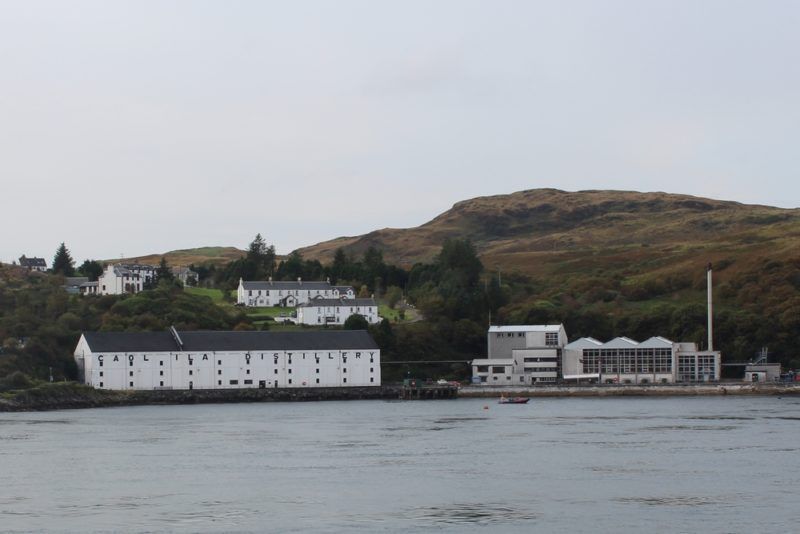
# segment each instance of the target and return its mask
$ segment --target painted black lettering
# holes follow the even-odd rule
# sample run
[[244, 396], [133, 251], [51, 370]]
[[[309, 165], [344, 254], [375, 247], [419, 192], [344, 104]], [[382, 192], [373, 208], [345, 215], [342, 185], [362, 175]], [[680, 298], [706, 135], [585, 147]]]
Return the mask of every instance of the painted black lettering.
[[208, 355], [206, 354], [204, 354], [202, 360], [208, 360]]
[[102, 363], [103, 361], [103, 357], [104, 359], [103, 355], [98, 355], [98, 362]]
[[113, 361], [118, 362], [119, 360], [119, 359], [118, 355], [115, 355]]

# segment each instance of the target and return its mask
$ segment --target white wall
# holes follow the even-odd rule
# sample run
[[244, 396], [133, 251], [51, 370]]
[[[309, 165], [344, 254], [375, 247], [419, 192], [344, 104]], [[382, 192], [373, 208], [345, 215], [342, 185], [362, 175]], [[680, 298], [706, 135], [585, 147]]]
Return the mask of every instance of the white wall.
[[178, 389], [188, 389], [191, 381], [193, 389], [216, 389], [259, 388], [259, 381], [264, 381], [267, 387], [292, 387], [378, 386], [381, 382], [379, 350], [284, 351], [218, 352], [92, 353], [82, 337], [74, 353], [79, 366], [84, 368], [84, 383], [97, 388], [121, 390]]

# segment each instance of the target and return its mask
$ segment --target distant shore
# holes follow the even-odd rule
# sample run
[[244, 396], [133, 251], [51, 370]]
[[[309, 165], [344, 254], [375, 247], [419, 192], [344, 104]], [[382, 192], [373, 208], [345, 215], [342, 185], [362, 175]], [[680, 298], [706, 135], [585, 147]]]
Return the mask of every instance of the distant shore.
[[[130, 406], [265, 402], [303, 402], [333, 400], [397, 400], [403, 397], [403, 385], [386, 385], [374, 387], [251, 389], [124, 391], [101, 390], [72, 383], [46, 385], [0, 395], [0, 412], [19, 412]], [[505, 387], [481, 386], [466, 386], [459, 389], [458, 396], [462, 398], [535, 397], [596, 397], [691, 396], [758, 395], [767, 396], [800, 395], [800, 383], [775, 384], [720, 383], [714, 384], [673, 385], [620, 385]]]
[[694, 384], [606, 385], [564, 386], [557, 385], [521, 387], [465, 386], [459, 390], [459, 398], [489, 398], [502, 396], [537, 397], [606, 397], [629, 396], [695, 396], [754, 395], [800, 395], [800, 383], [769, 384], [734, 383]]

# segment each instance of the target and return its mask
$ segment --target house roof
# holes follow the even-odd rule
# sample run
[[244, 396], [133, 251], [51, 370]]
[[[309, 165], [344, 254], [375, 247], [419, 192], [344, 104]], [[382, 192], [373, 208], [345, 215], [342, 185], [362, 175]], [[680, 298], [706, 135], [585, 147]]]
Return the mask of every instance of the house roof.
[[330, 284], [326, 281], [242, 281], [243, 289], [248, 290], [327, 290], [331, 289]]
[[638, 346], [640, 348], [672, 348], [673, 344], [670, 340], [660, 336], [656, 336], [650, 338], [645, 341], [641, 342]]
[[354, 292], [354, 288], [351, 286], [332, 286], [332, 290], [333, 289], [339, 290], [339, 292], [343, 292], [352, 291]]
[[373, 298], [359, 298], [349, 299], [341, 298], [337, 299], [315, 298], [307, 302], [299, 305], [298, 307], [321, 307], [344, 306], [378, 306]]
[[89, 282], [88, 277], [66, 277], [65, 286], [70, 287], [78, 287], [84, 284]]
[[183, 343], [182, 349], [170, 332], [85, 332], [83, 336], [92, 352], [180, 352], [270, 350], [366, 350], [379, 348], [368, 332], [361, 330], [281, 332], [255, 331], [182, 331], [178, 333]]
[[46, 267], [46, 263], [45, 259], [36, 257], [31, 257], [29, 258], [23, 255], [23, 256], [19, 258], [19, 265], [25, 267]]
[[499, 332], [560, 332], [564, 325], [559, 324], [557, 325], [517, 325], [495, 326], [490, 326], [489, 331], [490, 333]]

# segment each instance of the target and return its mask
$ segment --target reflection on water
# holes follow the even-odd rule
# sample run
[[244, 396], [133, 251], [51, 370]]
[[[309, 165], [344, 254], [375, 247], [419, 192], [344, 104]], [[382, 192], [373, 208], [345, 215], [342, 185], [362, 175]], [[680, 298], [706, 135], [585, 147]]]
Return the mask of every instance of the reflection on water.
[[426, 532], [432, 530], [447, 532], [785, 532], [794, 530], [796, 505], [800, 498], [795, 472], [800, 440], [800, 403], [792, 399], [730, 397], [698, 398], [536, 399], [525, 406], [505, 407], [481, 399], [417, 402], [326, 402], [144, 407], [0, 415], [0, 531], [114, 532], [118, 531], [237, 532]]

